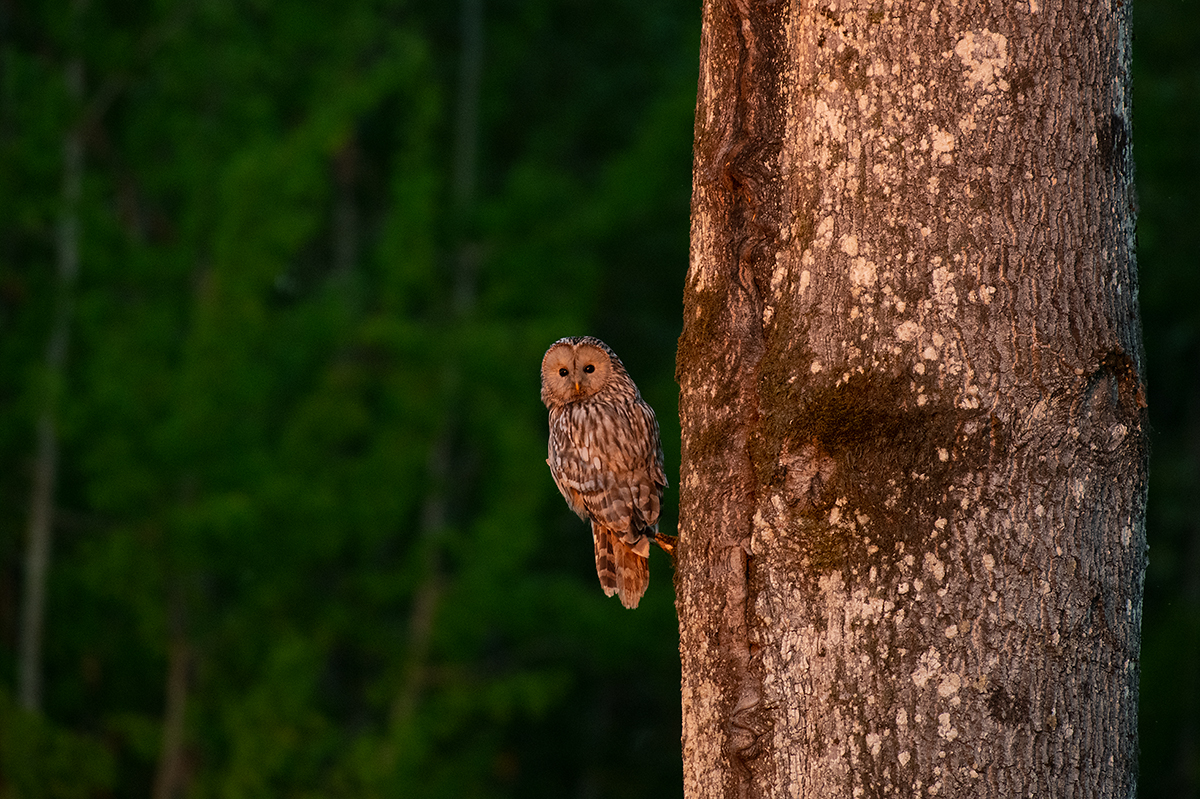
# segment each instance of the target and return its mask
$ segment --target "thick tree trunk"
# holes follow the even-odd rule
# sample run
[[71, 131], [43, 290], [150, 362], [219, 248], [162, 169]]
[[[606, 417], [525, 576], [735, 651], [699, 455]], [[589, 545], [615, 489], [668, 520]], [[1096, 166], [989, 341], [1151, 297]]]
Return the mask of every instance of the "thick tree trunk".
[[1129, 796], [1134, 791], [1146, 462], [1129, 145], [1128, 4], [1033, 1], [1001, 6], [944, 2], [843, 6], [836, 2], [775, 4], [705, 0], [695, 147], [692, 248], [678, 361], [683, 447], [677, 600], [681, 629], [686, 796]]

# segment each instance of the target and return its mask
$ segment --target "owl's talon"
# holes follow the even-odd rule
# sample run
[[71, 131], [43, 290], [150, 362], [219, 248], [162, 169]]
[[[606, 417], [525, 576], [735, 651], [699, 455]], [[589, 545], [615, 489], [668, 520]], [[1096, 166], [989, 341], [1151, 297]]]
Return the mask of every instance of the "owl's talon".
[[672, 536], [658, 533], [654, 533], [653, 540], [661, 549], [673, 558], [675, 546], [677, 542], [677, 536]]

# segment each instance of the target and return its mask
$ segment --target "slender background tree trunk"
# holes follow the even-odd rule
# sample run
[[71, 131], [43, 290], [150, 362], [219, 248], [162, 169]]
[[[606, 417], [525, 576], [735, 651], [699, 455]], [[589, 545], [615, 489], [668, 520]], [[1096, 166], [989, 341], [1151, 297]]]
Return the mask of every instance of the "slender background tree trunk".
[[[452, 488], [462, 469], [462, 456], [455, 448], [455, 440], [461, 425], [459, 364], [452, 360], [446, 364], [443, 377], [448, 405], [444, 427], [431, 448], [428, 470], [430, 488], [422, 507], [421, 539], [425, 552], [422, 581], [415, 594], [409, 620], [408, 656], [404, 680], [393, 702], [392, 717], [394, 727], [403, 731], [412, 723], [425, 683], [436, 614], [447, 584], [442, 561], [447, 529], [452, 522]], [[461, 0], [459, 21], [461, 39], [451, 171], [451, 196], [458, 237], [451, 270], [449, 315], [452, 331], [471, 314], [475, 301], [475, 277], [478, 266], [477, 247], [468, 235], [467, 220], [474, 210], [478, 143], [478, 109], [483, 60], [484, 0]]]
[[164, 706], [160, 752], [151, 795], [153, 799], [170, 799], [183, 793], [186, 780], [185, 756], [186, 713], [192, 657], [185, 615], [185, 602], [182, 588], [177, 583], [168, 589], [168, 623], [169, 635], [167, 655], [167, 672], [164, 691]]
[[1140, 329], [1137, 317], [1129, 127], [1127, 4], [1063, 2], [988, 6], [933, 2], [863, 7], [824, 3], [763, 4], [711, 0], [705, 4], [695, 148], [692, 249], [678, 362], [683, 433], [678, 593], [682, 662], [686, 796], [1129, 796], [1134, 787], [1146, 466]]
[[79, 212], [83, 167], [83, 62], [75, 56], [63, 70], [67, 92], [78, 118], [64, 134], [62, 146], [63, 158], [62, 205], [57, 233], [57, 287], [50, 334], [45, 355], [45, 387], [37, 431], [25, 566], [18, 676], [18, 703], [26, 710], [39, 712], [42, 700], [42, 658], [45, 617], [46, 590], [52, 545], [59, 448], [57, 430], [59, 400], [64, 379], [73, 303], [73, 292], [79, 265]]

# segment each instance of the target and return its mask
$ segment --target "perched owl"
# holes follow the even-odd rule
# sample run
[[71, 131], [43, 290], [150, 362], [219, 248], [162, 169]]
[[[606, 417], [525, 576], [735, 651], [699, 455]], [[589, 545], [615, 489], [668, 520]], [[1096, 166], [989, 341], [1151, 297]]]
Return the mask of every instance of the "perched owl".
[[541, 398], [549, 410], [548, 464], [556, 484], [572, 510], [591, 522], [598, 577], [607, 597], [617, 593], [626, 608], [635, 608], [647, 588], [649, 544], [652, 539], [669, 551], [669, 544], [657, 535], [657, 525], [666, 481], [658, 425], [652, 409], [643, 399], [616, 354], [599, 339], [584, 336], [559, 339], [546, 351], [541, 368]]

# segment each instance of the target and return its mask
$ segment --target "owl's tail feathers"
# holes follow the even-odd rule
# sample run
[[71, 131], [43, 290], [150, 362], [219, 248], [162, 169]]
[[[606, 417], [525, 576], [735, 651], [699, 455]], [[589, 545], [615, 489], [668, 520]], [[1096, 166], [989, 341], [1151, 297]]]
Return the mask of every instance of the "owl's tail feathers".
[[595, 550], [596, 568], [600, 583], [605, 594], [610, 597], [618, 591], [616, 560], [613, 543], [613, 538], [605, 528], [598, 527], [593, 523], [592, 528]]
[[[620, 540], [615, 540], [614, 551], [616, 558], [617, 592], [623, 605], [629, 609], [636, 608], [648, 586], [649, 578], [648, 558]], [[642, 541], [648, 553], [648, 544], [643, 537]]]
[[630, 609], [636, 608], [648, 586], [649, 578], [648, 558], [649, 550], [649, 541], [644, 535], [624, 534], [593, 525], [597, 572], [602, 588], [607, 596], [618, 594], [623, 605]]

